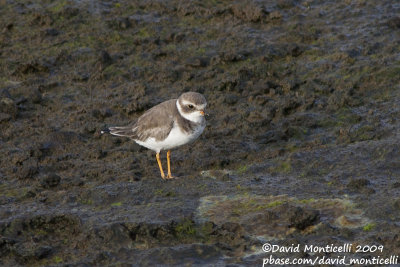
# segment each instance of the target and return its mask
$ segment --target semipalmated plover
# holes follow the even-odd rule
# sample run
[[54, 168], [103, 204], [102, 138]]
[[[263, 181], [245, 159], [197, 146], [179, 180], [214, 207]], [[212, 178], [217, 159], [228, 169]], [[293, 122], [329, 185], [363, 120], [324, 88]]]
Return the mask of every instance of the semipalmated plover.
[[[168, 179], [174, 178], [171, 174], [170, 161], [170, 150], [177, 147], [187, 144], [197, 139], [204, 130], [206, 123], [204, 116], [207, 103], [203, 95], [195, 92], [185, 92], [177, 99], [172, 99], [161, 103], [146, 111], [132, 126], [118, 127], [111, 127], [101, 133], [108, 132], [113, 135], [129, 137], [140, 145], [152, 150], [156, 152], [156, 156], [162, 179]], [[160, 152], [167, 149], [167, 161], [168, 173], [165, 177], [160, 159]]]

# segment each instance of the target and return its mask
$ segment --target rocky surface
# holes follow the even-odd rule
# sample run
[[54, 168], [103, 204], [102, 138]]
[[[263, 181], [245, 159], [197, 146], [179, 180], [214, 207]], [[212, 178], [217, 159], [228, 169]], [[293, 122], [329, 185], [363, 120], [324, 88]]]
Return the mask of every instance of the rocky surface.
[[[400, 255], [400, 248], [400, 133], [400, 5], [395, 1], [323, 1], [301, 0], [259, 1], [40, 1], [24, 2], [9, 0], [0, 3], [0, 222], [0, 266], [41, 266], [170, 265], [257, 266], [268, 255], [260, 250], [264, 242], [283, 245], [298, 244], [381, 244], [384, 252], [353, 257]], [[154, 154], [126, 139], [100, 134], [100, 130], [107, 126], [129, 124], [152, 106], [189, 90], [203, 93], [209, 102], [208, 127], [195, 144], [172, 151], [172, 169], [178, 179], [166, 182], [160, 179]], [[316, 256], [292, 253], [281, 255], [292, 258]]]

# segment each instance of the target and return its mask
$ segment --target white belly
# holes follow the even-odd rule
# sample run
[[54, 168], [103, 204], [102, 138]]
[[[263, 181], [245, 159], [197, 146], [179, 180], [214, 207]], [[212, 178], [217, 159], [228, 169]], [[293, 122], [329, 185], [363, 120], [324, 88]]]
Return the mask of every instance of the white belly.
[[192, 142], [198, 138], [203, 131], [206, 125], [201, 126], [201, 125], [196, 128], [193, 133], [189, 134], [182, 132], [179, 127], [174, 125], [170, 133], [167, 138], [161, 141], [157, 141], [152, 136], [145, 141], [141, 141], [135, 140], [136, 143], [147, 148], [152, 150], [158, 153], [162, 150], [167, 150], [175, 148]]

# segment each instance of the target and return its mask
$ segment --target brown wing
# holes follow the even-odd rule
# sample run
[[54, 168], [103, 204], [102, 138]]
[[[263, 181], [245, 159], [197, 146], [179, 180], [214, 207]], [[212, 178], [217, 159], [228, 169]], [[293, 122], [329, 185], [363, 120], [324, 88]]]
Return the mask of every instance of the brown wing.
[[174, 122], [174, 115], [177, 111], [176, 104], [176, 99], [172, 99], [155, 106], [147, 111], [139, 118], [135, 124], [131, 126], [121, 127], [110, 127], [109, 129], [111, 134], [119, 136], [126, 136], [131, 138], [135, 140], [144, 141], [151, 136], [157, 140], [162, 140], [166, 138], [170, 132], [173, 126]]

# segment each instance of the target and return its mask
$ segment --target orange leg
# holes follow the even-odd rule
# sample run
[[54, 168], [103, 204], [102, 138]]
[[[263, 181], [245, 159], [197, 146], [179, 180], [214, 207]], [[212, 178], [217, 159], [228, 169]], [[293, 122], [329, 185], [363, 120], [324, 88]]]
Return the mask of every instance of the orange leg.
[[174, 178], [171, 173], [170, 162], [170, 150], [168, 150], [167, 155], [167, 160], [168, 172], [167, 179], [171, 179]]
[[162, 179], [165, 179], [165, 176], [162, 166], [160, 159], [160, 157], [159, 153], [156, 153], [156, 157], [160, 171]]

